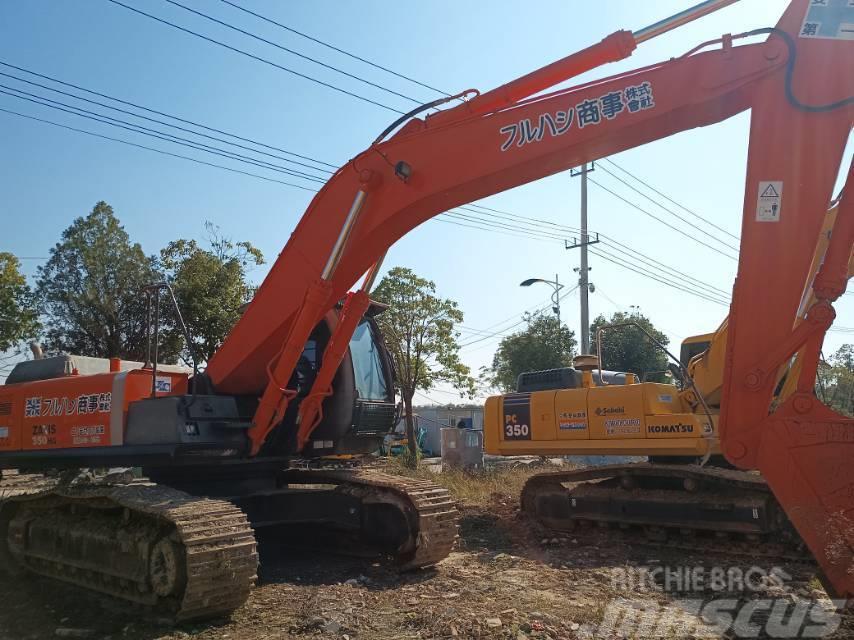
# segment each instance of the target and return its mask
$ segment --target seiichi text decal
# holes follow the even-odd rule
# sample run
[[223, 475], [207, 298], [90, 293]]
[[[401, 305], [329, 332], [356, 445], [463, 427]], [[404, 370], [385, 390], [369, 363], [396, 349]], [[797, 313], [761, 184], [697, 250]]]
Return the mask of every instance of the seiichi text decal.
[[499, 131], [504, 137], [500, 151], [506, 151], [512, 147], [522, 147], [529, 143], [542, 141], [547, 134], [551, 137], [561, 136], [570, 130], [575, 122], [578, 129], [598, 125], [602, 122], [612, 120], [624, 113], [633, 113], [655, 107], [652, 85], [646, 81], [639, 84], [627, 86], [623, 89], [606, 93], [598, 98], [586, 99], [564, 110], [540, 114], [536, 122], [527, 118], [501, 127]]

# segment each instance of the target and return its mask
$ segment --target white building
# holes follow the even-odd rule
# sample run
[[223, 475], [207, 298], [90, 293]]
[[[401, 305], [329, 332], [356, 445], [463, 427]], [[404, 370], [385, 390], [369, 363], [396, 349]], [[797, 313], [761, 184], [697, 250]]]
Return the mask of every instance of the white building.
[[[441, 456], [441, 429], [447, 427], [456, 427], [462, 420], [468, 428], [483, 431], [483, 407], [474, 405], [461, 407], [442, 407], [432, 406], [414, 407], [416, 433], [422, 427], [426, 434], [423, 447], [425, 455], [432, 456]], [[405, 430], [405, 424], [402, 419], [395, 430], [401, 432]]]

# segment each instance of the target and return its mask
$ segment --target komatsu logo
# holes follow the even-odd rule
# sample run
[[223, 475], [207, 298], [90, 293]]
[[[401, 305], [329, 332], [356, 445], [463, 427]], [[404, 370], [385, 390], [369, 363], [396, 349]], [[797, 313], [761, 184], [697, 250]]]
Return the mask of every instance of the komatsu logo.
[[648, 433], [692, 433], [694, 430], [694, 425], [682, 423], [681, 422], [676, 424], [658, 425], [648, 425]]

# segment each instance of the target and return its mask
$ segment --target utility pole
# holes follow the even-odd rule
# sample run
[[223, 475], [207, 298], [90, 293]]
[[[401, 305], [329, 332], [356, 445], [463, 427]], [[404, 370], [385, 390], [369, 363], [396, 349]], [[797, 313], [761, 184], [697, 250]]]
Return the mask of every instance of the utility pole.
[[580, 266], [574, 270], [579, 274], [580, 317], [581, 354], [590, 354], [589, 317], [589, 294], [592, 289], [592, 285], [589, 281], [588, 250], [588, 245], [598, 243], [599, 238], [597, 233], [595, 240], [591, 240], [588, 231], [587, 186], [587, 173], [595, 169], [595, 165], [591, 162], [590, 169], [585, 162], [581, 168], [571, 173], [572, 177], [581, 175], [581, 208], [580, 239], [572, 244], [565, 242], [565, 249], [581, 248]]
[[581, 354], [590, 354], [589, 327], [589, 305], [588, 294], [589, 278], [588, 255], [588, 234], [587, 189], [588, 183], [587, 176], [588, 170], [586, 162], [581, 168], [581, 211], [580, 215], [581, 221], [580, 274], [579, 287], [580, 295], [581, 325]]

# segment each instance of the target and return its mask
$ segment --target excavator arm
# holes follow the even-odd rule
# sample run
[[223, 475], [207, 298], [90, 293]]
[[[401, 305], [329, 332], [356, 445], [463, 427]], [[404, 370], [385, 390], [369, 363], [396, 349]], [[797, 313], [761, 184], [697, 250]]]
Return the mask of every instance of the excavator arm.
[[[374, 275], [386, 250], [401, 236], [443, 211], [573, 167], [696, 127], [717, 123], [748, 109], [752, 110], [739, 268], [729, 320], [719, 431], [725, 455], [739, 467], [760, 469], [839, 592], [852, 595], [851, 558], [854, 529], [848, 522], [854, 503], [854, 425], [818, 403], [812, 392], [821, 341], [833, 318], [832, 301], [844, 291], [854, 232], [854, 181], [850, 170], [834, 233], [814, 285], [817, 300], [800, 323], [797, 317], [811, 262], [854, 117], [854, 43], [849, 32], [854, 8], [845, 0], [822, 3], [793, 0], [776, 27], [722, 38], [668, 61], [544, 95], [530, 96], [604, 63], [624, 58], [656, 29], [635, 33], [617, 32], [599, 44], [485, 94], [431, 116], [411, 118], [388, 139], [380, 139], [337, 171], [313, 200], [248, 309], [206, 370], [218, 393], [261, 395], [250, 436], [255, 454], [281, 420], [290, 397], [286, 386], [311, 330], [367, 271]], [[804, 360], [796, 393], [769, 414], [779, 369], [798, 351]], [[313, 389], [300, 440], [306, 440], [325, 389]], [[348, 311], [357, 317], [367, 302], [369, 283], [347, 299]], [[828, 32], [816, 16], [825, 4], [841, 19], [838, 30]], [[346, 322], [330, 342], [346, 345], [353, 322]], [[335, 372], [338, 356], [326, 352], [323, 365]], [[765, 37], [761, 42], [743, 43], [746, 36]]]

